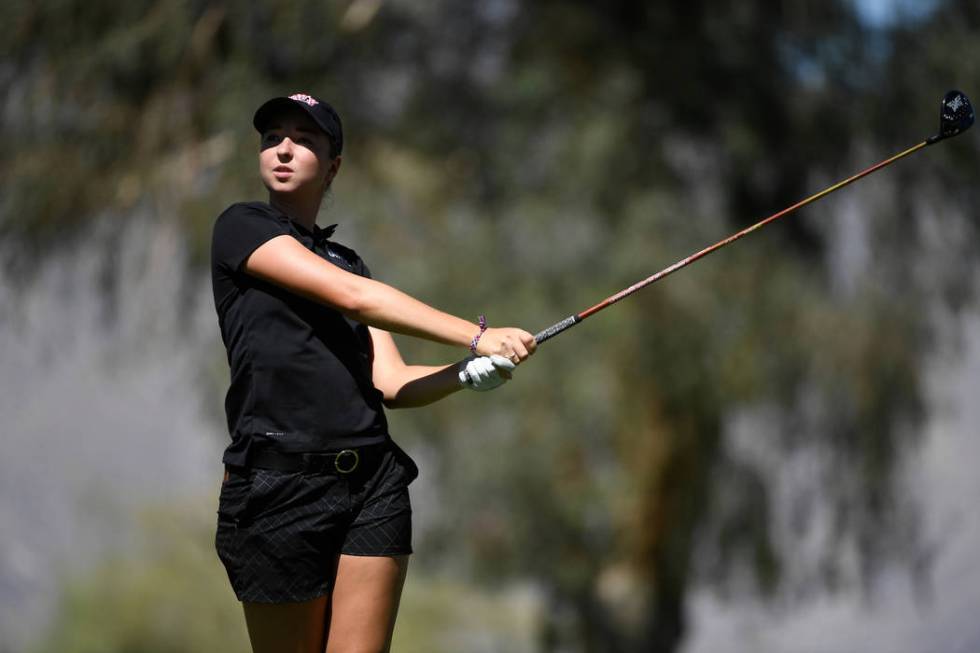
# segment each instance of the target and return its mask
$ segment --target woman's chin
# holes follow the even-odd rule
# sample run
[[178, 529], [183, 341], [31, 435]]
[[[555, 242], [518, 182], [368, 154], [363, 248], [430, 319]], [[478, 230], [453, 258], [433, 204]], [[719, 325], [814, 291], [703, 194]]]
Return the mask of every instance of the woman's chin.
[[290, 194], [296, 192], [301, 186], [301, 185], [292, 180], [284, 181], [272, 179], [273, 180], [266, 180], [265, 185], [270, 193], [281, 194]]

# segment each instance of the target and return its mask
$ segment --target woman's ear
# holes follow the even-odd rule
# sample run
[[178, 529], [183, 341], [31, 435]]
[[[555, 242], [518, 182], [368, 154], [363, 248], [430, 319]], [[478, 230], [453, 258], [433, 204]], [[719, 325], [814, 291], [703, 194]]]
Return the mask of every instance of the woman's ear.
[[337, 155], [331, 162], [325, 176], [325, 185], [329, 187], [333, 179], [339, 171], [342, 161], [342, 157]]

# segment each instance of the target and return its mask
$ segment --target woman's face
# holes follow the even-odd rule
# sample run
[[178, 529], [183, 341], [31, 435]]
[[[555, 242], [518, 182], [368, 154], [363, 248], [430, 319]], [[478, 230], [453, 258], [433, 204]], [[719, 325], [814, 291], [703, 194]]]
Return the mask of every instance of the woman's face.
[[264, 183], [271, 193], [283, 193], [308, 192], [321, 195], [335, 176], [340, 164], [340, 157], [331, 158], [329, 138], [304, 111], [298, 110], [285, 112], [274, 118], [262, 133], [259, 160], [260, 174]]

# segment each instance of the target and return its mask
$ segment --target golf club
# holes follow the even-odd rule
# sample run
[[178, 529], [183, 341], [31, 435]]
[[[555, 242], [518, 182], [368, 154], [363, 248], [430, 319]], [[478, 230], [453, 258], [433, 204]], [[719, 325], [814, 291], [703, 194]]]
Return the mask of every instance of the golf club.
[[786, 215], [897, 161], [927, 146], [957, 135], [968, 129], [974, 122], [975, 116], [971, 103], [965, 94], [957, 90], [950, 90], [944, 97], [941, 104], [939, 132], [926, 140], [898, 154], [829, 187], [759, 222], [685, 258], [581, 312], [570, 316], [536, 334], [534, 339], [539, 344], [574, 326], [590, 316], [653, 283], [777, 219]]

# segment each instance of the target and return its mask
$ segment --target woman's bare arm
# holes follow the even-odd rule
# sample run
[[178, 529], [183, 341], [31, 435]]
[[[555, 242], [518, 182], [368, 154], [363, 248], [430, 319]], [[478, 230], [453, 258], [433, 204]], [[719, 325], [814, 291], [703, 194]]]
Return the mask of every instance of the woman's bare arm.
[[[451, 345], [468, 346], [479, 328], [473, 323], [438, 310], [386, 284], [344, 271], [319, 257], [290, 236], [282, 235], [271, 239], [256, 249], [245, 262], [244, 269], [248, 274], [283, 287], [297, 294], [331, 306], [354, 319], [373, 327], [419, 337]], [[477, 351], [482, 355], [497, 354], [522, 360], [532, 353], [536, 345], [532, 335], [520, 329], [508, 328], [488, 329], [480, 339]]]
[[370, 327], [374, 351], [374, 357], [372, 373], [374, 385], [383, 393], [386, 408], [402, 408], [423, 406], [439, 400], [461, 389], [458, 375], [459, 363], [443, 366], [406, 365], [390, 333], [381, 329]]

